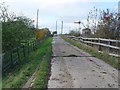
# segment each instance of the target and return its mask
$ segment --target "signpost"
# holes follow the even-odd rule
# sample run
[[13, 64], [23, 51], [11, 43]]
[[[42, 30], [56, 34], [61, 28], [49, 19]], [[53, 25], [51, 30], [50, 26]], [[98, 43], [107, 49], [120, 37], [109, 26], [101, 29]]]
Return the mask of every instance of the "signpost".
[[79, 33], [80, 31], [80, 27], [81, 21], [78, 21], [73, 23], [79, 24]]

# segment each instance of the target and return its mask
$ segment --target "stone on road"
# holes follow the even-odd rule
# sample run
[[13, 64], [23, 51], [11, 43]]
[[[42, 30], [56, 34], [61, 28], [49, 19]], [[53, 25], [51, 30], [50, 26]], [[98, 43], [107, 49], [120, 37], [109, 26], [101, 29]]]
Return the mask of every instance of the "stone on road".
[[53, 37], [52, 47], [53, 49], [53, 57], [51, 61], [51, 74], [50, 79], [48, 82], [48, 88], [118, 88], [118, 71], [114, 68], [103, 61], [98, 59], [83, 51], [71, 45], [63, 40], [62, 38], [58, 37]]

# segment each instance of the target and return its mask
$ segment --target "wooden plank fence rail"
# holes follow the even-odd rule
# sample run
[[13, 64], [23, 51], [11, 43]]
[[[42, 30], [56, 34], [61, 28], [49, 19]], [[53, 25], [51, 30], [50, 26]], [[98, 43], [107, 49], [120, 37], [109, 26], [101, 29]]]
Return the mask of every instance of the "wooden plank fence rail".
[[18, 46], [15, 48], [13, 48], [13, 49], [6, 52], [2, 54], [2, 71], [3, 73], [10, 69], [11, 68], [13, 68], [16, 64], [20, 64], [20, 62], [25, 56], [26, 58], [27, 54], [28, 56], [31, 51], [35, 51], [42, 42], [44, 40], [38, 41], [34, 40], [30, 42], [21, 42], [24, 44], [20, 46]]
[[120, 57], [120, 40], [105, 39], [101, 38], [88, 38], [80, 37], [70, 36], [66, 36], [69, 38], [73, 40], [78, 41], [92, 47], [98, 50], [98, 52], [102, 52], [101, 53], [105, 52], [109, 53], [109, 55], [117, 57]]

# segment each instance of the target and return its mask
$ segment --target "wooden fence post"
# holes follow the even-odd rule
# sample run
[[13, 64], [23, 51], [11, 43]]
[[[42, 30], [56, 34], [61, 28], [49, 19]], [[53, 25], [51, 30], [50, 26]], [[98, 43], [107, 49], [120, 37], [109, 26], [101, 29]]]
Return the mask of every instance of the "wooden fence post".
[[20, 61], [19, 49], [19, 47], [17, 47], [17, 51], [18, 61]]
[[[98, 51], [101, 51], [100, 46], [99, 44], [98, 45]], [[100, 38], [98, 38], [98, 43], [99, 43], [100, 43]]]
[[32, 50], [32, 43], [31, 41], [29, 45], [30, 49], [30, 53]]
[[29, 41], [27, 44], [28, 52], [29, 55]]
[[32, 51], [34, 51], [34, 42], [32, 40]]
[[37, 39], [35, 42], [35, 51], [37, 48]]
[[[108, 53], [110, 53], [110, 49], [112, 48], [108, 47]], [[108, 42], [108, 45], [111, 45], [110, 39]]]
[[25, 46], [23, 44], [23, 50], [24, 58], [26, 56], [25, 53]]
[[12, 52], [13, 54], [12, 50], [10, 50], [11, 54], [10, 52], [11, 60], [11, 67], [13, 67], [13, 59]]
[[31, 52], [32, 48], [31, 41], [29, 43], [29, 54]]
[[34, 41], [32, 42], [33, 46], [33, 51], [35, 51]]
[[35, 42], [35, 49], [37, 49], [37, 39]]

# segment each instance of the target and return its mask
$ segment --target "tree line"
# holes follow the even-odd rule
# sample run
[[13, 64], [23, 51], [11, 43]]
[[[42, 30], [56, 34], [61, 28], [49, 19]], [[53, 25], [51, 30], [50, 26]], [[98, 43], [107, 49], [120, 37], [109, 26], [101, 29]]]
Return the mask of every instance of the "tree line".
[[[88, 12], [88, 15], [86, 21], [87, 19], [87, 22], [85, 26], [86, 26], [86, 28], [91, 30], [91, 33], [87, 33], [89, 34], [86, 36], [91, 37], [104, 38], [109, 39], [107, 38], [112, 39], [119, 39], [120, 35], [120, 13], [116, 12], [117, 11], [112, 11], [108, 9], [104, 10], [98, 9], [96, 7], [92, 7], [94, 8]], [[72, 30], [71, 32], [70, 30], [70, 34], [74, 34], [74, 35], [78, 36], [78, 31], [76, 31]]]
[[[9, 12], [8, 7], [4, 2], [2, 3], [0, 3], [0, 20], [2, 23], [2, 48], [3, 52], [7, 51], [14, 48], [15, 47], [21, 45], [22, 42], [26, 42], [30, 40], [31, 38], [35, 38], [36, 36], [35, 37], [36, 33], [36, 27], [35, 29], [33, 22], [34, 24], [34, 21], [27, 17], [23, 15], [19, 15], [19, 16], [17, 15], [13, 12]], [[45, 28], [41, 30], [45, 30], [49, 31], [49, 29], [48, 28]]]

